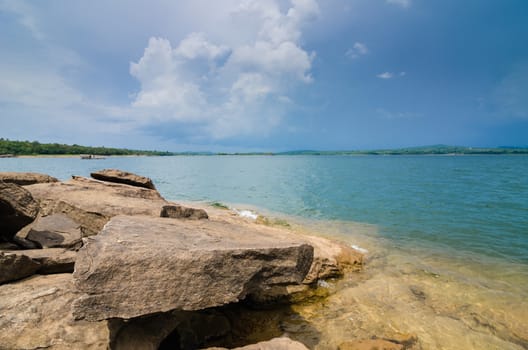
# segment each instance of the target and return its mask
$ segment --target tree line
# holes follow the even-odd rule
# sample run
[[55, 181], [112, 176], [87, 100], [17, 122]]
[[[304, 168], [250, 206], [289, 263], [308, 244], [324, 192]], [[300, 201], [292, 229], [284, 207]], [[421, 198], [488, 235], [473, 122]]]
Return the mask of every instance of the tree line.
[[40, 143], [36, 141], [16, 141], [0, 138], [0, 155], [4, 155], [8, 154], [15, 155], [77, 155], [86, 154], [106, 156], [115, 155], [149, 155], [153, 156], [166, 155], [173, 155], [169, 152], [136, 150], [116, 148], [83, 146], [75, 144], [70, 145], [55, 143]]

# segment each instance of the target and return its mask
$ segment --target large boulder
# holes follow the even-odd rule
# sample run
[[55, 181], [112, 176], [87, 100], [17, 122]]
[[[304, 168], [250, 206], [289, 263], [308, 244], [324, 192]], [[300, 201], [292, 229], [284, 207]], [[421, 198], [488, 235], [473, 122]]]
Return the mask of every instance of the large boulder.
[[13, 183], [18, 185], [23, 186], [40, 183], [58, 182], [58, 179], [45, 174], [36, 173], [28, 172], [0, 172], [0, 181], [7, 183]]
[[172, 310], [198, 310], [236, 302], [264, 289], [301, 283], [309, 269], [313, 259], [313, 248], [293, 235], [279, 235], [264, 228], [255, 227], [251, 229], [221, 221], [201, 221], [143, 217], [119, 216], [111, 219], [100, 234], [87, 239], [87, 244], [80, 249], [76, 262], [74, 277], [78, 290], [84, 294], [74, 304], [73, 313], [77, 319], [98, 320], [113, 318], [129, 318]]
[[0, 286], [0, 349], [46, 349], [59, 350], [82, 349], [107, 349], [110, 336], [107, 321], [97, 322], [74, 321], [71, 312], [71, 303], [77, 296], [73, 289], [71, 274], [55, 274], [57, 275], [36, 276], [14, 283], [7, 284]]
[[77, 252], [61, 248], [50, 248], [48, 249], [32, 249], [4, 251], [4, 253], [16, 254], [28, 257], [39, 264], [38, 269], [34, 272], [41, 274], [72, 273], [74, 270], [74, 266]]
[[41, 248], [66, 248], [77, 249], [82, 246], [82, 234], [80, 224], [76, 222], [64, 214], [55, 214], [47, 216], [39, 217], [30, 229], [26, 237], [26, 239], [35, 243]]
[[33, 221], [37, 216], [39, 209], [38, 203], [34, 199], [29, 191], [15, 184], [7, 183], [0, 181], [0, 241], [10, 241], [19, 230]]
[[33, 260], [29, 257], [18, 252], [12, 253], [0, 252], [0, 284], [24, 278], [33, 275], [40, 267], [40, 263]]
[[163, 199], [159, 193], [155, 190], [115, 183], [106, 182], [75, 176], [70, 180], [65, 182], [30, 185], [26, 187], [34, 197], [38, 199], [42, 202], [47, 201], [51, 203], [58, 202], [62, 202], [70, 206], [81, 210], [86, 213], [94, 213], [100, 217], [101, 221], [106, 222], [111, 217], [118, 215], [146, 215], [159, 217], [162, 207], [171, 203]]
[[116, 169], [104, 169], [90, 174], [92, 178], [103, 181], [126, 184], [133, 186], [146, 188], [155, 190], [155, 187], [151, 179], [146, 177], [141, 176], [128, 172]]

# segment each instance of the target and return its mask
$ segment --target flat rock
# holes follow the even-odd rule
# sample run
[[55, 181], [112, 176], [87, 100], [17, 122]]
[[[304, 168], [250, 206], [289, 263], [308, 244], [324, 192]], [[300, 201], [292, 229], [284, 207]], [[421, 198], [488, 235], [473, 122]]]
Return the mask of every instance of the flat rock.
[[128, 185], [150, 189], [155, 189], [155, 186], [150, 178], [138, 175], [128, 172], [116, 169], [104, 169], [90, 174], [92, 178], [103, 181], [118, 183], [126, 184]]
[[30, 258], [41, 265], [36, 272], [40, 274], [72, 273], [74, 270], [74, 266], [77, 252], [61, 248], [50, 248], [48, 249], [31, 249], [11, 251], [5, 251], [5, 253], [17, 254], [26, 256]]
[[18, 185], [23, 186], [40, 183], [58, 182], [59, 180], [55, 178], [48, 175], [44, 174], [29, 172], [0, 172], [0, 181], [7, 183], [13, 183]]
[[42, 248], [68, 248], [77, 249], [82, 246], [82, 234], [80, 224], [76, 222], [64, 214], [54, 214], [47, 216], [39, 217], [32, 226], [27, 234], [26, 239], [35, 243]]
[[256, 227], [252, 229], [222, 221], [205, 220], [169, 220], [162, 218], [119, 216], [111, 219], [99, 235], [88, 238], [85, 246], [79, 250], [74, 275], [75, 284], [83, 295], [74, 302], [73, 314], [77, 319], [98, 320], [113, 318], [129, 318], [172, 310], [198, 310], [236, 302], [262, 290], [279, 285], [284, 286], [302, 282], [312, 262], [314, 248], [293, 236], [284, 236]]
[[200, 220], [201, 219], [208, 219], [208, 213], [203, 209], [199, 209], [177, 205], [167, 205], [163, 206], [159, 217], [176, 218], [183, 218]]
[[19, 230], [34, 220], [38, 214], [39, 208], [38, 204], [29, 191], [16, 184], [7, 183], [0, 181], [0, 240], [10, 241]]
[[20, 254], [18, 251], [13, 253], [0, 252], [0, 284], [24, 278], [33, 275], [40, 267], [40, 263], [33, 261], [30, 257]]
[[65, 182], [30, 185], [26, 187], [36, 199], [40, 201], [57, 202], [62, 202], [70, 206], [81, 210], [86, 213], [92, 213], [99, 216], [105, 223], [111, 217], [118, 215], [147, 215], [159, 217], [162, 207], [171, 203], [163, 199], [159, 193], [155, 190], [115, 183], [105, 182], [76, 176], [71, 180]]
[[107, 349], [110, 335], [106, 321], [98, 322], [74, 321], [71, 312], [71, 303], [77, 296], [73, 288], [71, 274], [58, 274], [43, 276], [36, 275], [21, 281], [0, 286], [0, 349], [48, 349], [59, 350], [82, 349]]

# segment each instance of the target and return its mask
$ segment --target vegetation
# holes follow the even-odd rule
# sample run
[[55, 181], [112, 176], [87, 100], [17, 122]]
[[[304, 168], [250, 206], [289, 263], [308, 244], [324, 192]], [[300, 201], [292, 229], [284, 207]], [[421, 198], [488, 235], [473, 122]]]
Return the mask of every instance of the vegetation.
[[330, 156], [339, 155], [343, 156], [362, 155], [461, 155], [465, 154], [470, 155], [517, 154], [528, 154], [528, 147], [509, 147], [487, 148], [439, 145], [394, 149], [362, 150], [325, 151], [307, 150], [280, 152], [276, 153], [268, 152], [228, 153], [198, 152], [169, 152], [137, 150], [101, 147], [91, 147], [76, 145], [69, 145], [54, 143], [45, 144], [34, 141], [13, 141], [6, 139], [0, 138], [0, 155], [73, 155], [88, 154], [101, 156], [118, 155], [136, 155], [159, 156], [168, 156], [172, 155], [191, 156], [201, 155], [205, 156], [212, 155], [230, 156], [235, 155], [241, 155], [250, 156], [254, 155], [263, 156], [288, 155], [317, 155]]
[[91, 147], [76, 145], [69, 145], [54, 143], [40, 143], [36, 141], [12, 141], [4, 138], [0, 138], [0, 155], [4, 154], [21, 155], [73, 155], [88, 154], [105, 156], [114, 155], [147, 155], [151, 156], [156, 155], [173, 155], [169, 152], [149, 151], [124, 149], [101, 147]]
[[228, 210], [229, 208], [228, 206], [220, 202], [213, 202], [209, 204], [212, 205], [210, 206], [221, 209]]

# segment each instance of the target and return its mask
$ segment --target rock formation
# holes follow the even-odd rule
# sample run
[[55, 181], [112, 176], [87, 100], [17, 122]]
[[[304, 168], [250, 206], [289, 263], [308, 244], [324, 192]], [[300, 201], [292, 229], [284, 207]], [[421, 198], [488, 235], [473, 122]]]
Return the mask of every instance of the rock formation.
[[26, 172], [0, 172], [0, 181], [7, 183], [13, 183], [18, 185], [23, 186], [40, 183], [58, 182], [58, 179], [45, 174]]
[[19, 230], [34, 220], [38, 214], [39, 208], [38, 203], [34, 199], [30, 192], [24, 188], [15, 184], [2, 182], [0, 180], [0, 240], [10, 241], [17, 232]]
[[110, 182], [119, 183], [125, 184], [133, 186], [146, 188], [155, 190], [156, 189], [151, 179], [146, 177], [140, 176], [132, 173], [119, 170], [115, 169], [105, 169], [100, 171], [94, 172], [90, 174], [92, 178], [99, 180]]
[[112, 219], [99, 235], [89, 238], [88, 243], [79, 251], [74, 276], [76, 287], [85, 294], [74, 303], [75, 318], [91, 320], [101, 320], [111, 318], [128, 318], [176, 309], [183, 310], [199, 310], [239, 301], [250, 295], [274, 286], [285, 286], [291, 284], [298, 284], [303, 280], [311, 265], [314, 249], [300, 240], [270, 235], [266, 232], [251, 231], [218, 221], [193, 221], [143, 217], [119, 216]]

